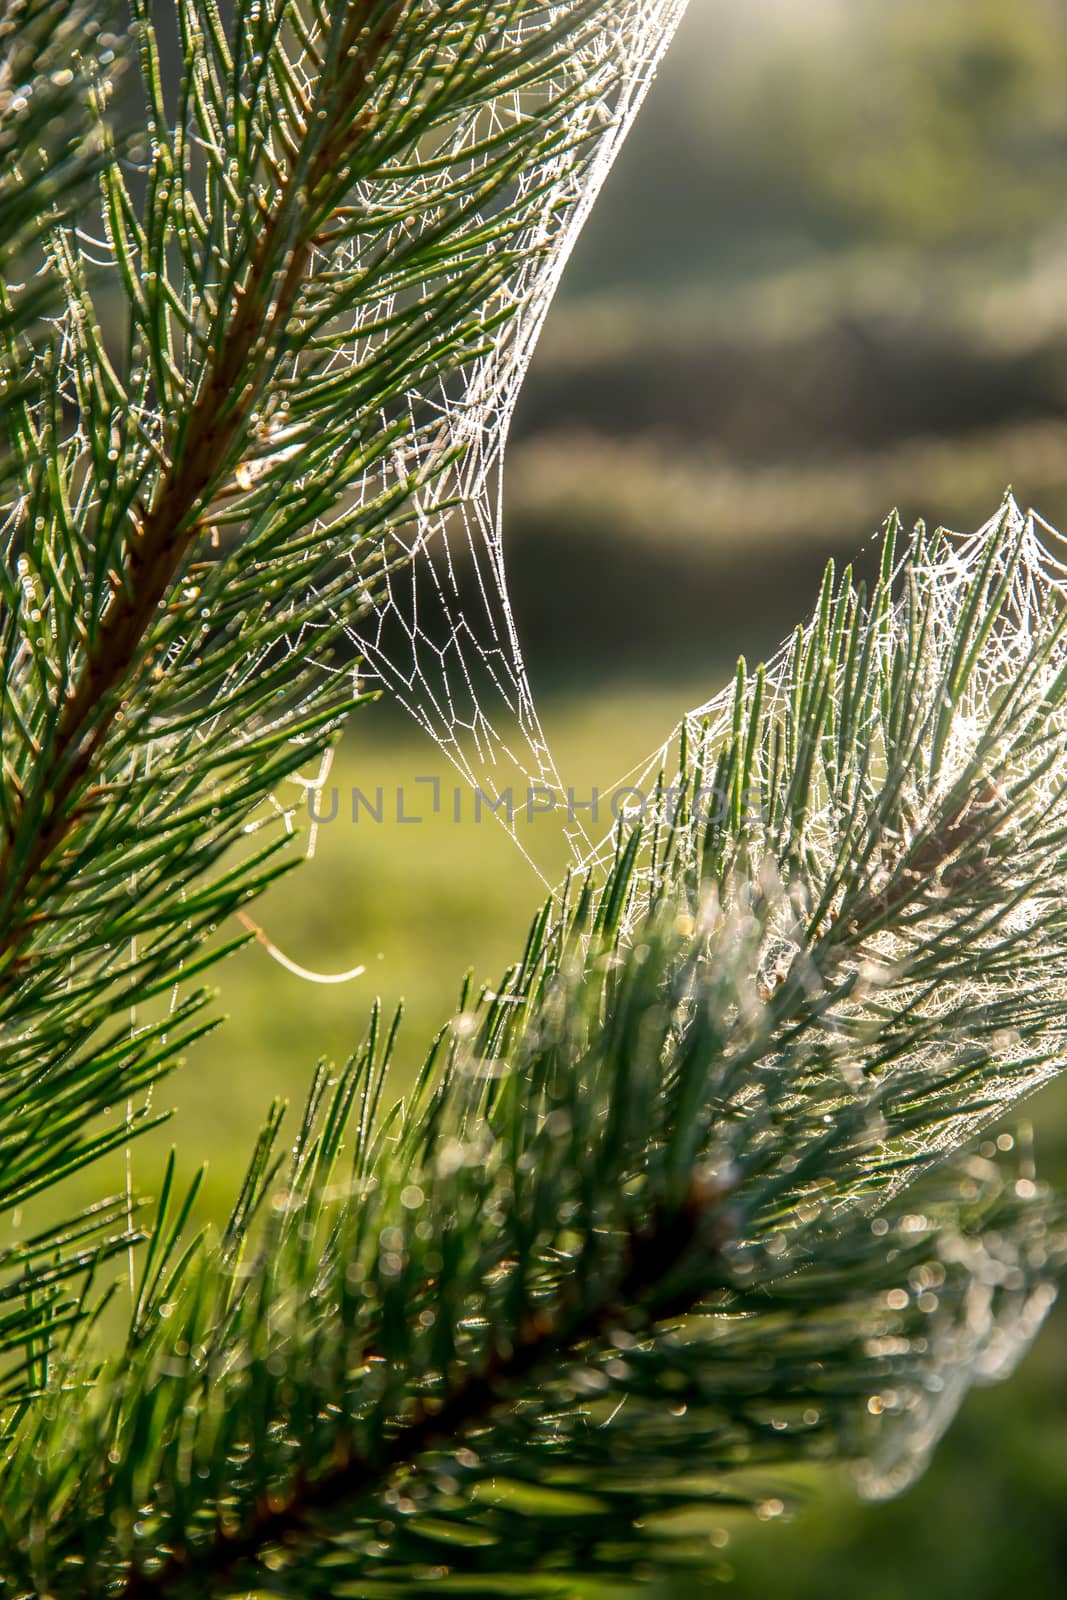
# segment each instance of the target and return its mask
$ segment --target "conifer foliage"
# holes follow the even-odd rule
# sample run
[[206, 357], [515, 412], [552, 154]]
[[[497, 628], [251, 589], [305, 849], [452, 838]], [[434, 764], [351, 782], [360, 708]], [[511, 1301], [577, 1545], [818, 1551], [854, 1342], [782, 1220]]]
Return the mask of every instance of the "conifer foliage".
[[[0, 1207], [11, 1242], [0, 1256], [0, 1595], [83, 1596], [570, 1594], [578, 1581], [713, 1563], [715, 1515], [738, 1503], [777, 1513], [776, 1465], [848, 1458], [874, 1494], [911, 1481], [972, 1382], [1005, 1373], [1041, 1323], [1067, 1248], [1063, 1214], [1032, 1176], [969, 1153], [975, 1129], [1061, 1063], [1067, 951], [1067, 616], [1055, 540], [1011, 503], [972, 541], [887, 526], [876, 585], [829, 573], [812, 616], [777, 659], [684, 723], [650, 800], [542, 909], [521, 958], [492, 990], [465, 993], [402, 1104], [388, 1087], [395, 1024], [375, 1013], [350, 1064], [315, 1075], [296, 1142], [280, 1152], [281, 1109], [272, 1108], [223, 1233], [199, 1230], [170, 1165], [151, 1206], [122, 1195], [67, 1216], [62, 1185], [163, 1115], [148, 1093], [212, 1022], [202, 975], [246, 937], [235, 915], [286, 866], [284, 827], [263, 820], [271, 791], [324, 751], [364, 692], [343, 641], [471, 485], [464, 464], [506, 427], [507, 404], [488, 388], [510, 339], [520, 369], [602, 128], [625, 122], [627, 75], [647, 71], [682, 7], [671, 0], [271, 0], [134, 2], [109, 32], [96, 6], [7, 0], [0, 11], [0, 526]], [[133, 1312], [116, 1348], [98, 1314], [116, 1252], [133, 1261]], [[36, 1234], [9, 1225], [44, 1204]]]

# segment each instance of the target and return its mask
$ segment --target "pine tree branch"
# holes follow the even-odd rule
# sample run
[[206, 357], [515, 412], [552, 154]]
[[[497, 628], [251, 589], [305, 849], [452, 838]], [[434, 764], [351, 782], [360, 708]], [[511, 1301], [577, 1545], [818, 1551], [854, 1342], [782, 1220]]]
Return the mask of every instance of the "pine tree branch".
[[483, 1425], [525, 1385], [580, 1354], [584, 1345], [609, 1339], [613, 1328], [624, 1326], [631, 1337], [639, 1338], [664, 1321], [691, 1313], [696, 1297], [692, 1288], [670, 1289], [672, 1275], [697, 1247], [703, 1253], [701, 1287], [713, 1271], [722, 1240], [715, 1236], [730, 1189], [714, 1181], [694, 1179], [685, 1207], [677, 1215], [653, 1217], [642, 1229], [628, 1229], [615, 1244], [623, 1265], [591, 1302], [582, 1298], [577, 1282], [567, 1284], [554, 1307], [533, 1313], [513, 1341], [488, 1351], [478, 1370], [468, 1372], [444, 1399], [416, 1399], [412, 1416], [389, 1434], [373, 1460], [355, 1458], [343, 1436], [335, 1440], [328, 1467], [311, 1477], [299, 1473], [283, 1496], [272, 1495], [238, 1532], [220, 1524], [210, 1545], [191, 1551], [175, 1551], [160, 1570], [134, 1572], [115, 1600], [160, 1600], [189, 1584], [202, 1584], [208, 1594], [220, 1580], [239, 1576], [242, 1565], [255, 1562], [267, 1546], [315, 1536], [315, 1518], [338, 1508], [352, 1508], [369, 1495], [382, 1492], [397, 1469], [411, 1464], [434, 1443], [460, 1444], [471, 1429]]
[[[460, 414], [465, 384], [485, 381], [492, 342], [523, 309], [531, 255], [550, 254], [558, 200], [593, 156], [604, 123], [585, 102], [615, 90], [624, 62], [601, 54], [597, 0], [577, 0], [560, 14], [531, 0], [451, 0], [441, 9], [354, 2], [336, 15], [283, 0], [238, 22], [232, 50], [210, 0], [188, 0], [179, 11], [203, 46], [187, 59], [177, 127], [170, 128], [150, 13], [136, 6], [152, 139], [141, 216], [117, 160], [105, 165], [103, 223], [129, 303], [125, 365], [104, 348], [74, 240], [62, 227], [50, 241], [71, 302], [57, 342], [42, 356], [63, 406], [28, 411], [1, 576], [8, 623], [1, 670], [6, 772], [0, 791], [0, 1018], [25, 1039], [32, 1026], [67, 1050], [202, 959], [200, 930], [223, 922], [281, 868], [265, 853], [212, 900], [206, 886], [184, 902], [204, 908], [199, 926], [180, 913], [181, 899], [243, 834], [271, 790], [322, 751], [359, 695], [345, 695], [345, 675], [322, 667], [412, 552], [398, 537], [463, 453], [441, 413]], [[574, 47], [596, 56], [598, 78], [588, 84], [569, 60]], [[153, 930], [154, 953], [125, 959], [130, 934]], [[189, 562], [199, 528], [211, 527], [213, 551]], [[278, 38], [291, 26], [301, 46], [291, 61]], [[64, 1028], [53, 1027], [58, 983], [66, 996]], [[539, 162], [551, 167], [552, 185], [526, 181]], [[189, 150], [200, 137], [206, 177]]]
[[[365, 93], [375, 67], [394, 35], [408, 0], [382, 5], [381, 0], [356, 0], [348, 9], [335, 78], [322, 84], [325, 102], [333, 111], [324, 128], [313, 127], [313, 148], [295, 153], [275, 209], [267, 218], [244, 283], [236, 292], [237, 308], [197, 396], [147, 513], [135, 521], [124, 573], [118, 578], [77, 682], [64, 701], [44, 759], [43, 787], [51, 803], [34, 843], [21, 860], [15, 858], [15, 841], [20, 819], [8, 825], [8, 840], [0, 856], [0, 905], [15, 906], [79, 820], [68, 804], [91, 772], [94, 758], [111, 730], [120, 702], [118, 691], [133, 692], [135, 671], [150, 668], [152, 656], [139, 653], [144, 636], [179, 576], [192, 545], [202, 532], [206, 501], [224, 470], [233, 468], [234, 449], [246, 436], [249, 417], [276, 359], [276, 342], [285, 330], [308, 274], [314, 233], [321, 227], [319, 200], [321, 185], [352, 152], [366, 125], [345, 116], [350, 103]], [[0, 932], [0, 958], [18, 949], [28, 928], [15, 917]], [[16, 962], [0, 973], [0, 986], [12, 982], [21, 970]]]

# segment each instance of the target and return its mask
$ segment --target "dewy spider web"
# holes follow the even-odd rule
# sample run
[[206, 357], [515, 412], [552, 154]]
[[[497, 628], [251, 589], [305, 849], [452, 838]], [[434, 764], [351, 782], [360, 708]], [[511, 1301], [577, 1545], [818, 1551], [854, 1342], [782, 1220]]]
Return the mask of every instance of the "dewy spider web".
[[[506, 205], [518, 265], [497, 297], [499, 310], [511, 313], [458, 389], [413, 397], [412, 411], [429, 403], [440, 416], [437, 427], [411, 426], [405, 459], [389, 465], [398, 478], [454, 449], [456, 458], [446, 471], [430, 479], [398, 561], [390, 562], [372, 621], [349, 633], [367, 668], [415, 718], [464, 777], [493, 802], [504, 802], [498, 815], [519, 842], [509, 804], [521, 805], [531, 785], [542, 785], [555, 796], [563, 790], [533, 700], [508, 595], [501, 527], [501, 468], [512, 414], [542, 326], [567, 260], [686, 8], [688, 0], [609, 0], [578, 26], [547, 97], [565, 108], [566, 137], [539, 163], [522, 168], [506, 201], [495, 200], [493, 215]], [[477, 163], [488, 132], [505, 136], [521, 125], [527, 109], [522, 90], [509, 92], [447, 133], [453, 166], [469, 146]], [[517, 50], [532, 34], [586, 10], [574, 0], [564, 5], [517, 5], [510, 33]], [[432, 160], [403, 180], [409, 190], [391, 208], [413, 219], [434, 206], [437, 177]], [[362, 491], [367, 501], [382, 491], [381, 477], [369, 476]], [[393, 302], [366, 311], [369, 327], [393, 310]], [[571, 825], [575, 852], [587, 846], [579, 826]]]
[[[742, 802], [745, 849], [749, 862], [800, 862], [791, 892], [779, 878], [757, 985], [772, 991], [812, 936], [805, 921], [834, 872], [848, 826], [879, 842], [866, 867], [869, 894], [885, 896], [894, 864], [958, 785], [980, 794], [990, 772], [988, 804], [1004, 806], [1004, 825], [979, 807], [973, 815], [1018, 856], [1016, 879], [991, 894], [986, 941], [974, 946], [975, 974], [961, 985], [958, 973], [929, 994], [917, 978], [911, 998], [930, 1009], [963, 1005], [971, 1017], [991, 1014], [1005, 993], [1005, 966], [993, 961], [988, 978], [979, 959], [983, 949], [1012, 937], [1020, 961], [1024, 942], [1040, 942], [1047, 994], [1052, 996], [1058, 963], [1067, 957], [1060, 922], [1049, 923], [1037, 863], [1067, 822], [1067, 709], [1045, 714], [1067, 669], [1067, 569], [1062, 538], [1032, 511], [1024, 515], [1010, 497], [999, 514], [974, 534], [927, 533], [921, 524], [893, 576], [898, 597], [876, 629], [868, 671], [890, 685], [895, 661], [908, 655], [914, 666], [909, 688], [917, 744], [931, 744], [946, 695], [945, 674], [968, 607], [976, 600], [976, 627], [992, 619], [958, 697], [945, 707], [940, 758], [904, 759], [886, 724], [892, 697], [869, 696], [865, 723], [851, 730], [851, 767], [817, 755], [799, 839], [790, 838], [784, 799], [802, 753], [780, 760], [802, 728], [796, 697], [806, 666], [825, 650], [826, 611], [811, 618], [757, 675], [743, 672], [734, 684], [686, 714], [660, 750], [614, 785], [615, 795], [630, 793], [647, 842], [624, 923], [632, 929], [641, 921], [667, 849], [696, 868], [708, 816], [726, 819], [732, 798], [721, 760], [750, 714], [758, 730]], [[957, 1150], [991, 1116], [1054, 1075], [1067, 1052], [1067, 1031], [1054, 1015], [1045, 1030], [1057, 1043], [1048, 1060], [1034, 1066], [1034, 1040], [1010, 1029], [997, 1035], [998, 1075], [983, 1088], [983, 1105], [946, 1118], [936, 1139], [925, 1129], [913, 1153]], [[926, 871], [921, 914], [933, 926], [950, 925], [953, 914], [952, 868], [936, 861]], [[908, 957], [912, 935], [888, 921], [862, 948], [862, 958], [893, 974]], [[902, 836], [877, 823], [879, 796], [904, 775]], [[580, 868], [601, 874], [618, 849], [618, 826], [581, 859]], [[935, 1031], [927, 1044], [908, 1053], [907, 1070], [920, 1072], [948, 1049]], [[849, 665], [841, 657], [830, 667], [829, 694], [839, 703]], [[827, 917], [844, 914], [849, 885], [844, 875]], [[1044, 729], [1030, 749], [1022, 728], [1027, 716]], [[1003, 720], [1009, 696], [1016, 696], [1011, 734]], [[1023, 971], [1007, 985], [1018, 990], [1029, 982]], [[914, 858], [919, 865], [932, 849], [925, 843]], [[954, 847], [968, 835], [959, 823]], [[859, 600], [851, 584], [842, 593]]]

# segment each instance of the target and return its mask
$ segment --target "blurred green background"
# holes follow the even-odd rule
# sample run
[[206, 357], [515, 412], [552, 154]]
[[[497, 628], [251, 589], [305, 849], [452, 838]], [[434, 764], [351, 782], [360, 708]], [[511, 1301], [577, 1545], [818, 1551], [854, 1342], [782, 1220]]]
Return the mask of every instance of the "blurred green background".
[[[889, 511], [968, 528], [993, 513], [1007, 484], [1054, 523], [1067, 521], [1067, 4], [1053, 0], [693, 0], [690, 15], [572, 262], [520, 404], [507, 480], [506, 552], [517, 619], [545, 725], [567, 783], [609, 783], [663, 739], [682, 711], [717, 689], [739, 649], [751, 659], [771, 649], [808, 607], [827, 555], [854, 556]], [[313, 987], [284, 972], [254, 945], [219, 973], [228, 1022], [161, 1091], [180, 1107], [175, 1124], [134, 1153], [136, 1179], [151, 1189], [162, 1145], [176, 1140], [186, 1169], [210, 1159], [204, 1207], [218, 1216], [231, 1196], [262, 1110], [276, 1092], [298, 1100], [317, 1057], [341, 1058], [361, 1037], [371, 996], [407, 1000], [399, 1082], [451, 1009], [466, 966], [488, 981], [516, 956], [542, 886], [497, 826], [354, 824], [341, 817], [320, 831], [315, 858], [271, 892], [256, 916], [294, 960], [331, 972], [366, 961], [368, 974], [346, 987]], [[1067, 1318], [1055, 1315], [1013, 1382], [972, 1398], [921, 1484], [890, 1506], [862, 1507], [838, 1478], [806, 1483], [807, 1511], [787, 1525], [731, 1527], [718, 1574], [737, 1594], [789, 1600], [856, 1594], [867, 1600], [1051, 1600], [1067, 1587], [1067, 1387], [1061, 1359]], [[386, 706], [356, 716], [332, 774], [342, 794], [448, 771], [421, 735]], [[1052, 1090], [1030, 1104], [1043, 1171], [1067, 1185], [1067, 1095]], [[672, 1581], [663, 1596], [693, 1593]]]

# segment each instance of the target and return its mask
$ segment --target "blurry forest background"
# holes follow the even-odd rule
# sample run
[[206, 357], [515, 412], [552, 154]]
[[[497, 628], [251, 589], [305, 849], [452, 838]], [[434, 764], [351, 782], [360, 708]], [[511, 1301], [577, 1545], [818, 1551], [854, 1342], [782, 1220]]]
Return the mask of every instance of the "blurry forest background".
[[[520, 403], [506, 486], [506, 547], [513, 601], [543, 719], [566, 783], [608, 786], [723, 682], [738, 651], [758, 659], [808, 611], [825, 558], [859, 556], [888, 511], [969, 529], [994, 512], [1007, 485], [1052, 522], [1067, 526], [1067, 2], [1036, 0], [692, 0], [691, 13], [574, 258]], [[134, 1153], [137, 1180], [151, 1189], [162, 1145], [176, 1139], [186, 1170], [208, 1156], [207, 1211], [223, 1213], [270, 1095], [299, 1099], [317, 1057], [343, 1058], [362, 1034], [370, 997], [407, 998], [400, 1079], [453, 1007], [465, 966], [487, 982], [515, 957], [543, 888], [498, 826], [351, 824], [345, 797], [448, 770], [419, 732], [382, 704], [355, 716], [332, 773], [342, 795], [338, 821], [320, 829], [315, 859], [272, 891], [256, 915], [296, 961], [332, 972], [366, 960], [368, 975], [346, 987], [315, 988], [282, 971], [253, 945], [219, 973], [228, 1025], [199, 1047], [172, 1091], [180, 1112], [167, 1133]], [[1067, 1579], [1067, 1315], [1060, 1311], [1013, 1382], [972, 1398], [921, 1484], [890, 1506], [861, 1507], [841, 1480], [805, 1477], [803, 1516], [764, 1528], [736, 1520], [718, 1536], [721, 1580], [754, 1600], [856, 1595], [866, 1600], [1053, 1600]], [[1041, 1169], [1067, 1187], [1067, 1091], [1055, 1089], [1029, 1104]], [[690, 1595], [681, 1577], [661, 1588], [664, 1600]]]

